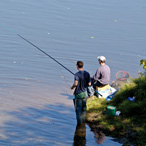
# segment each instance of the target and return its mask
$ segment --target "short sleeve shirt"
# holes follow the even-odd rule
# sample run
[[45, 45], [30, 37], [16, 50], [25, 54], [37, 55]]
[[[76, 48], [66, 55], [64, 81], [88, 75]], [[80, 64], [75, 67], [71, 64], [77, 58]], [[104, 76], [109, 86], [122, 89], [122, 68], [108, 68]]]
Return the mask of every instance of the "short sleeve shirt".
[[76, 73], [74, 77], [75, 78], [73, 79], [78, 81], [78, 84], [75, 89], [74, 94], [79, 94], [79, 93], [87, 91], [88, 84], [90, 81], [90, 74], [86, 71], [80, 71]]

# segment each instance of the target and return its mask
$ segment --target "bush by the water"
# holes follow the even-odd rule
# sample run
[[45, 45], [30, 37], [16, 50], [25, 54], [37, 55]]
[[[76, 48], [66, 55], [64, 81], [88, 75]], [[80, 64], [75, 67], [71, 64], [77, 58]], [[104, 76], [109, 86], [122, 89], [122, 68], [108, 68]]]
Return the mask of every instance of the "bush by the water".
[[[146, 75], [143, 75], [138, 78], [131, 79], [130, 83], [125, 83], [120, 89], [118, 93], [116, 95], [111, 101], [107, 102], [106, 103], [105, 99], [100, 99], [96, 98], [92, 100], [88, 100], [87, 105], [87, 121], [90, 122], [94, 123], [98, 123], [98, 126], [103, 127], [103, 130], [106, 130], [107, 133], [112, 136], [117, 137], [127, 137], [128, 140], [136, 145], [138, 145], [136, 144], [146, 145]], [[115, 106], [117, 110], [122, 112], [119, 116], [111, 116], [107, 114], [106, 115], [107, 106], [109, 106], [110, 105]], [[135, 97], [135, 101], [132, 101], [134, 102], [128, 100], [128, 97]]]

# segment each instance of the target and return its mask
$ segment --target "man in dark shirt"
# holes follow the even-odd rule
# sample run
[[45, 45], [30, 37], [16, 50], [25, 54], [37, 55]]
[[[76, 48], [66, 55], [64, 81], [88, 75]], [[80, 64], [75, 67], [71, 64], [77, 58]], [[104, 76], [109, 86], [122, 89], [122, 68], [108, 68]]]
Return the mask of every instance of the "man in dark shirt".
[[83, 63], [82, 61], [78, 61], [76, 66], [79, 71], [75, 74], [74, 78], [74, 82], [71, 88], [72, 89], [76, 88], [75, 89], [74, 93], [75, 97], [74, 101], [76, 114], [77, 122], [79, 124], [85, 123], [86, 109], [86, 99], [88, 95], [87, 94], [87, 90], [88, 86], [91, 86], [90, 78], [90, 74], [87, 71], [83, 70]]
[[106, 58], [103, 56], [98, 56], [97, 58], [99, 62], [100, 66], [97, 70], [95, 74], [92, 79], [94, 82], [93, 88], [94, 87], [95, 89], [96, 86], [100, 87], [106, 85], [110, 83], [110, 70], [109, 66], [105, 64]]

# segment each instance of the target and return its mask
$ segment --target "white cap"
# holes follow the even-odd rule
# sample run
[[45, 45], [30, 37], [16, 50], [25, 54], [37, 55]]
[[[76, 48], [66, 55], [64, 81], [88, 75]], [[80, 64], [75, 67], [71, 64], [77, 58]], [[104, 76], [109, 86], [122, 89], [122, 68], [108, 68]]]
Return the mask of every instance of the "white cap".
[[97, 59], [101, 61], [106, 61], [106, 58], [103, 56], [98, 56]]

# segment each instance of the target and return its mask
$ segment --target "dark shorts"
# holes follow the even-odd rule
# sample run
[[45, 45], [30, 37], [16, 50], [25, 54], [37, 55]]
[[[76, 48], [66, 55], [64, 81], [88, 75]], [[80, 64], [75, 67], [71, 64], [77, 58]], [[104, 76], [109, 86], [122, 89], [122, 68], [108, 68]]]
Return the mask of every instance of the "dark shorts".
[[94, 89], [96, 89], [96, 85], [98, 87], [106, 86], [104, 85], [98, 81], [96, 81], [93, 79], [91, 79], [91, 83]]
[[98, 81], [97, 80], [94, 84], [94, 86], [99, 86], [97, 87], [106, 86], [102, 84]]

